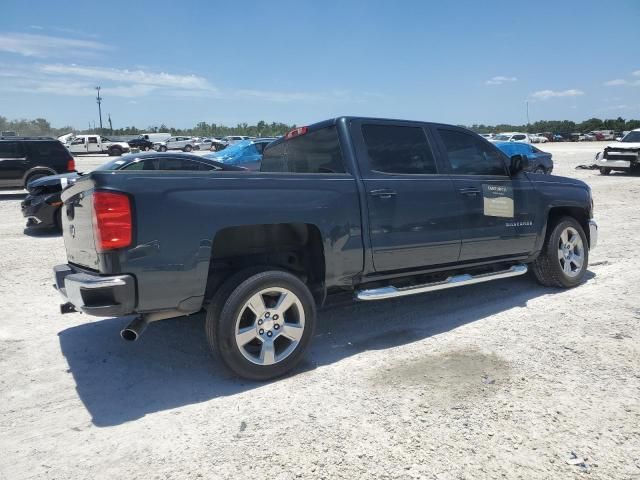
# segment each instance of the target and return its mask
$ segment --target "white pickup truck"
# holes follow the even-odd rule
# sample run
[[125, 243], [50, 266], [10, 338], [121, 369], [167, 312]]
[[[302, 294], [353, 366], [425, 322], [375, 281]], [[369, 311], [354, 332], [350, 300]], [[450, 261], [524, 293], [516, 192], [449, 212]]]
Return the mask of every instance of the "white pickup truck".
[[602, 152], [598, 152], [595, 159], [602, 175], [607, 175], [612, 171], [628, 171], [636, 169], [640, 169], [640, 129], [635, 129], [626, 134], [620, 141], [614, 142], [606, 146]]
[[111, 156], [119, 156], [130, 151], [129, 143], [123, 142], [113, 141], [103, 136], [97, 135], [76, 135], [70, 139], [70, 141], [66, 146], [72, 154], [84, 154], [107, 153]]

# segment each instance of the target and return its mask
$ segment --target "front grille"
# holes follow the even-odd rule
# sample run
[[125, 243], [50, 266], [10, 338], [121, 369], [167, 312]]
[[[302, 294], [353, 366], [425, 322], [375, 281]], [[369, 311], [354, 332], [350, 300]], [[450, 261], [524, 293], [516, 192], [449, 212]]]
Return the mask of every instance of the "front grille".
[[608, 160], [617, 160], [632, 161], [637, 160], [639, 156], [638, 152], [632, 151], [625, 152], [615, 151], [604, 151], [604, 158]]

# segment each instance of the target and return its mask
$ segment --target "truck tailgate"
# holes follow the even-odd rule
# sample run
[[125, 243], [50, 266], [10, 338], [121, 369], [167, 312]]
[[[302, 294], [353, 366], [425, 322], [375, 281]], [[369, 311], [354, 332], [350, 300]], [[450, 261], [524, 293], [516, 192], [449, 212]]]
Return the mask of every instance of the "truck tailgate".
[[95, 244], [93, 224], [93, 213], [92, 196], [94, 188], [94, 184], [89, 176], [80, 178], [72, 187], [65, 190], [62, 195], [63, 204], [62, 209], [62, 229], [68, 262], [96, 270], [99, 266], [99, 258]]

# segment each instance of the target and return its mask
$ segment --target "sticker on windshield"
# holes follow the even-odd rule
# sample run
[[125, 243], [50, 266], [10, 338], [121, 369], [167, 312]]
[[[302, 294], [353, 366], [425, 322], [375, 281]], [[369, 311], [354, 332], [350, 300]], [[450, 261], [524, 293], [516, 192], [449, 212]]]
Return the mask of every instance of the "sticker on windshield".
[[482, 184], [484, 208], [484, 215], [487, 216], [509, 218], [514, 218], [514, 209], [513, 190], [511, 186], [484, 184]]

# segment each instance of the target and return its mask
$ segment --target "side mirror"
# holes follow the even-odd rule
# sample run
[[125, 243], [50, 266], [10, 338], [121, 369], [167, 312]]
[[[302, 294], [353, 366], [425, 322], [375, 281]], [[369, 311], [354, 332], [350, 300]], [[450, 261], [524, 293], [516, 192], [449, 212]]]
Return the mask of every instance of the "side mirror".
[[517, 174], [522, 171], [529, 169], [529, 162], [526, 156], [519, 154], [517, 154], [510, 157], [510, 172], [512, 176]]

